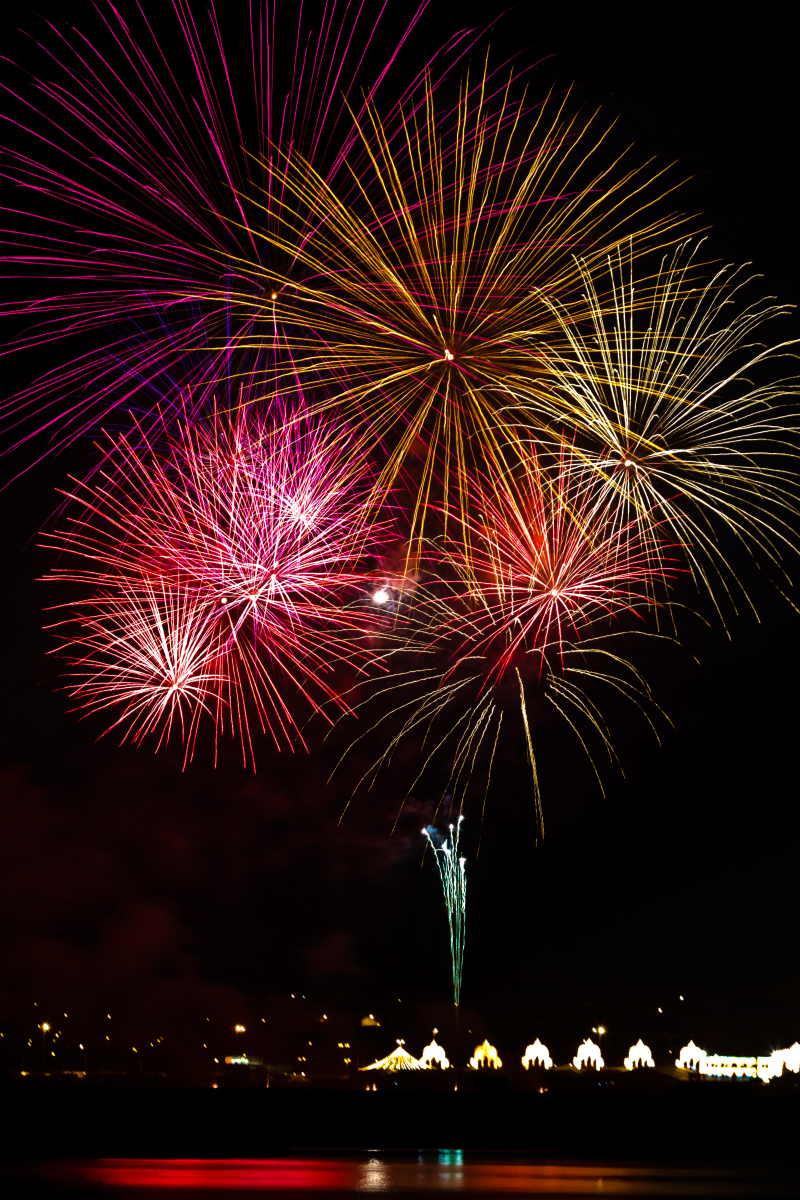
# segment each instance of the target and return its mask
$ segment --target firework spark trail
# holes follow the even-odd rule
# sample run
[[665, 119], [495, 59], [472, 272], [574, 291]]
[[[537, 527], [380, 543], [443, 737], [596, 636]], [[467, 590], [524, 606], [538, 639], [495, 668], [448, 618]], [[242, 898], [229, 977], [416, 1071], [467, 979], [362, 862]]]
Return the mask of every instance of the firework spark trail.
[[[696, 585], [708, 594], [721, 616], [723, 595], [734, 603], [736, 590], [752, 603], [720, 535], [741, 543], [755, 560], [780, 566], [784, 553], [797, 550], [797, 518], [800, 507], [797, 480], [800, 434], [797, 376], [775, 381], [772, 365], [793, 354], [797, 340], [766, 346], [760, 341], [763, 324], [789, 310], [763, 301], [731, 312], [748, 280], [740, 270], [721, 269], [705, 286], [687, 286], [696, 251], [683, 245], [662, 266], [650, 306], [639, 310], [632, 268], [619, 253], [608, 261], [601, 286], [611, 283], [613, 317], [606, 314], [598, 292], [602, 269], [579, 263], [591, 314], [591, 333], [579, 330], [555, 300], [547, 300], [567, 342], [567, 350], [554, 350], [549, 362], [553, 391], [564, 402], [563, 423], [572, 445], [572, 470], [596, 477], [621, 526], [636, 522], [641, 544], [658, 564], [665, 532], [680, 547]], [[766, 368], [774, 377], [768, 382], [752, 382]]]
[[[386, 126], [372, 104], [359, 126], [368, 167], [357, 177], [361, 203], [349, 203], [297, 152], [281, 156], [284, 185], [283, 238], [259, 232], [280, 254], [293, 254], [305, 273], [292, 293], [318, 338], [290, 345], [293, 370], [324, 381], [334, 408], [364, 422], [391, 447], [377, 493], [379, 501], [411, 459], [419, 458], [413, 529], [423, 538], [432, 492], [462, 516], [470, 506], [466, 478], [473, 443], [490, 464], [499, 459], [504, 432], [501, 411], [520, 393], [547, 424], [557, 407], [544, 384], [543, 338], [561, 329], [542, 297], [542, 291], [560, 296], [573, 321], [585, 316], [573, 251], [604, 253], [643, 222], [637, 245], [643, 248], [674, 240], [681, 217], [657, 218], [647, 211], [664, 183], [660, 173], [601, 160], [602, 134], [594, 145], [588, 128], [567, 115], [568, 96], [537, 106], [514, 101], [486, 69], [476, 85], [464, 80], [456, 111], [441, 116], [429, 79], [406, 113], [400, 134]], [[303, 241], [313, 213], [315, 236]]]
[[[488, 480], [475, 476], [470, 483], [476, 517], [457, 530], [457, 536], [441, 540], [437, 566], [441, 585], [449, 594], [444, 608], [433, 619], [443, 636], [460, 628], [465, 654], [494, 652], [496, 660], [486, 684], [501, 678], [517, 656], [539, 648], [556, 649], [579, 641], [582, 633], [597, 622], [641, 610], [645, 594], [663, 593], [676, 568], [660, 541], [657, 556], [640, 544], [638, 523], [620, 524], [604, 490], [571, 448], [562, 447], [558, 459], [543, 469], [535, 444], [516, 443], [516, 467]], [[651, 543], [659, 531], [653, 521], [649, 528]], [[466, 619], [459, 611], [462, 606], [470, 612]]]
[[225, 677], [220, 669], [221, 650], [218, 632], [208, 620], [205, 607], [192, 592], [143, 578], [136, 586], [125, 579], [99, 590], [68, 619], [52, 625], [73, 663], [67, 676], [72, 696], [85, 713], [122, 708], [107, 730], [122, 728], [122, 740], [138, 744], [149, 734], [157, 734], [159, 747], [168, 741], [176, 725], [188, 760], [193, 754], [200, 718], [214, 707], [214, 697]]
[[466, 874], [464, 857], [459, 857], [458, 848], [461, 824], [463, 817], [459, 816], [455, 825], [449, 824], [449, 836], [441, 847], [437, 847], [432, 838], [430, 828], [422, 830], [435, 855], [448, 916], [452, 969], [454, 1004], [459, 1006], [462, 980], [465, 939]]
[[[128, 22], [111, 5], [98, 9], [97, 38], [47, 23], [42, 36], [25, 38], [25, 65], [13, 66], [3, 85], [8, 137], [3, 175], [24, 196], [20, 205], [4, 210], [9, 224], [5, 262], [26, 284], [3, 310], [26, 321], [28, 327], [4, 352], [31, 349], [67, 338], [85, 348], [4, 403], [0, 416], [12, 447], [45, 433], [53, 451], [137, 404], [142, 415], [153, 408], [153, 397], [187, 387], [217, 386], [238, 375], [237, 346], [258, 331], [263, 383], [286, 353], [282, 322], [296, 319], [285, 295], [265, 278], [265, 266], [290, 285], [296, 247], [276, 257], [249, 229], [245, 206], [253, 190], [268, 198], [268, 216], [260, 224], [280, 236], [282, 179], [273, 169], [273, 156], [290, 145], [303, 151], [327, 180], [338, 179], [357, 139], [348, 97], [365, 93], [352, 110], [358, 115], [390, 76], [399, 52], [425, 11], [425, 0], [399, 20], [397, 44], [386, 55], [376, 34], [390, 18], [332, 2], [313, 31], [303, 10], [285, 28], [271, 5], [252, 5], [245, 35], [250, 44], [250, 70], [235, 70], [236, 39], [226, 48], [218, 15], [211, 5], [208, 30], [202, 33], [186, 0], [174, 0], [175, 31], [140, 14]], [[432, 55], [443, 66], [458, 62], [474, 39], [461, 32]], [[167, 59], [161, 39], [179, 30], [183, 40]]]
[[[154, 633], [137, 611], [128, 637], [120, 639], [116, 627], [135, 600], [149, 612], [154, 586], [186, 603], [173, 600], [172, 623], [185, 616], [187, 645], [198, 622], [208, 628], [199, 641], [215, 645], [214, 668], [192, 695], [205, 712], [213, 710], [218, 735], [227, 729], [241, 737], [244, 758], [253, 757], [250, 710], [278, 745], [303, 737], [286, 693], [298, 693], [314, 713], [327, 701], [346, 709], [333, 680], [336, 669], [363, 670], [374, 657], [364, 637], [381, 615], [363, 604], [372, 583], [366, 560], [375, 554], [389, 527], [363, 524], [364, 496], [370, 492], [370, 467], [362, 440], [300, 412], [264, 417], [253, 405], [183, 426], [179, 435], [164, 434], [165, 448], [146, 438], [119, 437], [108, 453], [105, 466], [70, 494], [78, 513], [49, 543], [69, 558], [46, 578], [81, 586], [84, 599], [67, 605], [78, 621], [75, 649], [82, 645], [85, 623], [91, 619], [93, 662], [98, 662], [104, 630], [113, 642], [117, 660], [129, 653], [132, 677], [137, 678]], [[126, 701], [127, 682], [121, 665], [117, 671], [100, 671], [93, 695]], [[108, 618], [96, 614], [107, 605]]]
[[626, 697], [646, 714], [651, 702], [649, 690], [634, 666], [615, 650], [614, 638], [649, 632], [643, 620], [676, 571], [666, 545], [654, 556], [639, 544], [636, 522], [621, 526], [600, 482], [575, 471], [570, 451], [542, 464], [535, 448], [518, 441], [514, 448], [515, 466], [484, 489], [480, 478], [471, 478], [477, 516], [463, 531], [455, 521], [451, 533], [427, 549], [428, 582], [418, 588], [413, 610], [406, 619], [407, 650], [396, 661], [429, 659], [430, 665], [397, 672], [392, 686], [378, 685], [399, 725], [382, 754], [359, 781], [371, 787], [404, 739], [421, 737], [421, 763], [406, 794], [411, 794], [435, 759], [449, 751], [450, 767], [445, 790], [461, 808], [479, 756], [489, 752], [487, 791], [504, 714], [516, 714], [506, 733], [520, 726], [529, 765], [538, 830], [544, 823], [535, 745], [540, 718], [532, 720], [531, 701], [550, 706], [578, 737], [602, 788], [602, 780], [585, 732], [597, 738], [613, 762], [615, 755], [598, 693]]

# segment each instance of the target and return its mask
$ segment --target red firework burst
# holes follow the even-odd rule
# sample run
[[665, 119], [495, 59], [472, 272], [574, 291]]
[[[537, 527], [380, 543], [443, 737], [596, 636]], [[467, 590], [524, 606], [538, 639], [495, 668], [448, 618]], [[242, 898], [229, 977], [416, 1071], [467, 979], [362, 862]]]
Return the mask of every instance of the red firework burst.
[[458, 531], [464, 536], [444, 542], [443, 565], [455, 575], [445, 607], [449, 617], [443, 622], [437, 604], [438, 625], [460, 638], [457, 661], [480, 652], [493, 661], [489, 678], [500, 679], [512, 662], [523, 655], [556, 649], [563, 662], [564, 647], [579, 642], [583, 633], [600, 620], [640, 609], [672, 574], [661, 547], [643, 546], [637, 535], [638, 523], [621, 524], [591, 473], [576, 466], [572, 452], [566, 449], [549, 469], [544, 469], [534, 446], [525, 448], [513, 477], [473, 480], [479, 516]]

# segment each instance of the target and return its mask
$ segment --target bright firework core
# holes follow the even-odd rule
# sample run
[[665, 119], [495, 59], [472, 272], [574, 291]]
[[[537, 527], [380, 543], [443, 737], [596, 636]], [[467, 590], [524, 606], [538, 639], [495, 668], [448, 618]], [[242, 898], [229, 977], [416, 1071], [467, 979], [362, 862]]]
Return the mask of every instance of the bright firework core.
[[372, 599], [375, 604], [380, 605], [387, 603], [390, 599], [390, 593], [385, 588], [381, 588], [373, 594]]

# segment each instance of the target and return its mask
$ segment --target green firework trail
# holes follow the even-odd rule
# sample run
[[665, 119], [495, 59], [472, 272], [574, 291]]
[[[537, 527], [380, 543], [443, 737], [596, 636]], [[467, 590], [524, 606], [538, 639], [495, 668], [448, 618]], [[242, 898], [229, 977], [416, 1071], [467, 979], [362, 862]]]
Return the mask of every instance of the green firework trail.
[[422, 830], [435, 854], [448, 915], [452, 964], [454, 1003], [459, 1006], [465, 941], [465, 919], [466, 885], [465, 858], [458, 855], [460, 828], [463, 817], [459, 816], [457, 824], [449, 826], [449, 837], [440, 848], [432, 840], [429, 828]]

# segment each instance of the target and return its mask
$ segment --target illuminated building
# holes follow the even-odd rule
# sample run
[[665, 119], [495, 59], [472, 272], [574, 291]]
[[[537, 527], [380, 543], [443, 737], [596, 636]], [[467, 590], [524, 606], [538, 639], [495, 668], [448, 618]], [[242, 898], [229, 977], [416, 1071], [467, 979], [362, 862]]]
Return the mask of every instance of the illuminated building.
[[689, 1044], [682, 1048], [679, 1056], [674, 1065], [679, 1068], [688, 1069], [693, 1068], [697, 1070], [701, 1061], [706, 1058], [706, 1053], [698, 1047], [690, 1040]]
[[602, 1069], [605, 1065], [598, 1046], [593, 1043], [590, 1039], [586, 1039], [578, 1049], [578, 1053], [573, 1059], [573, 1065], [579, 1070], [586, 1066], [591, 1066], [598, 1070]]
[[712, 1078], [758, 1078], [765, 1082], [781, 1075], [784, 1069], [797, 1073], [800, 1069], [800, 1045], [796, 1042], [791, 1048], [776, 1050], [770, 1056], [709, 1055], [691, 1042], [683, 1048], [675, 1065], [684, 1070], [692, 1069], [702, 1076]]
[[656, 1067], [651, 1054], [650, 1048], [644, 1044], [640, 1038], [636, 1044], [630, 1047], [628, 1057], [625, 1058], [624, 1065], [627, 1070], [632, 1070], [638, 1067]]
[[[782, 1066], [796, 1074], [800, 1071], [800, 1043], [796, 1042], [788, 1049], [775, 1051], [771, 1057], [774, 1061], [780, 1059]], [[776, 1071], [779, 1075], [782, 1071]]]
[[527, 1070], [532, 1066], [540, 1066], [550, 1070], [553, 1066], [553, 1061], [546, 1046], [545, 1047], [537, 1037], [535, 1042], [527, 1047], [524, 1055], [522, 1059], [522, 1065]]
[[476, 1047], [473, 1055], [469, 1062], [469, 1066], [474, 1069], [479, 1069], [483, 1067], [498, 1069], [502, 1068], [502, 1061], [498, 1056], [496, 1048], [488, 1043], [487, 1039], [482, 1044]]
[[430, 1044], [424, 1048], [420, 1061], [423, 1066], [429, 1068], [438, 1067], [442, 1069], [446, 1069], [451, 1065], [443, 1049], [433, 1038]]
[[415, 1058], [404, 1049], [402, 1041], [398, 1039], [397, 1048], [388, 1055], [367, 1066], [358, 1069], [362, 1071], [371, 1070], [385, 1070], [390, 1071], [427, 1069], [427, 1064]]

